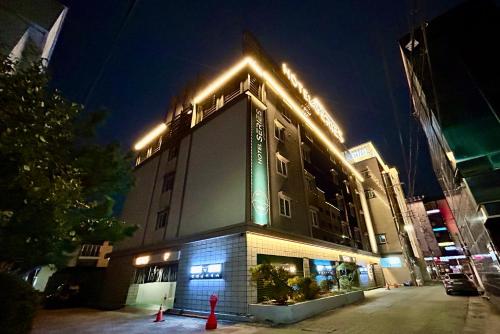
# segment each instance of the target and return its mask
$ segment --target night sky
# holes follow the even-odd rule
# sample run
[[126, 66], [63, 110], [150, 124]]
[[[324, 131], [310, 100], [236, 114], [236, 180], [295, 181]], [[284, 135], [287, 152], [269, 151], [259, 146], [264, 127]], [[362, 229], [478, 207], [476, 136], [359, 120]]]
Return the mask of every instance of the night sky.
[[[417, 132], [418, 124], [411, 117], [410, 100], [397, 40], [409, 31], [413, 2], [420, 3], [414, 20], [431, 19], [458, 4], [458, 0], [423, 1], [408, 0], [386, 1], [190, 1], [141, 0], [72, 1], [63, 0], [70, 9], [52, 59], [51, 68], [54, 86], [60, 89], [68, 98], [85, 104], [89, 110], [104, 107], [111, 112], [106, 124], [100, 129], [100, 140], [105, 141], [118, 141], [128, 149], [137, 138], [161, 121], [171, 98], [187, 83], [202, 73], [211, 77], [233, 64], [241, 55], [241, 38], [243, 29], [251, 31], [277, 63], [286, 62], [295, 71], [312, 94], [320, 98], [344, 131], [348, 148], [372, 139], [387, 164], [398, 167], [402, 182], [407, 183], [406, 168], [399, 138], [400, 132], [407, 152], [410, 131]], [[420, 136], [415, 195], [433, 196], [441, 194], [430, 163], [425, 139]]]

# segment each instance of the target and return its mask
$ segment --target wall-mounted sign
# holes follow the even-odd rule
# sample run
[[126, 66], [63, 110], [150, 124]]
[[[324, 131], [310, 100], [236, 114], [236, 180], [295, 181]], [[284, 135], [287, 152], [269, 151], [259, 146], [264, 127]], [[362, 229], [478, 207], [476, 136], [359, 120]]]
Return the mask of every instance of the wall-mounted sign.
[[266, 225], [269, 223], [269, 208], [268, 187], [267, 154], [267, 147], [265, 123], [265, 111], [252, 107], [251, 124], [251, 203], [251, 219], [255, 224]]
[[381, 258], [380, 261], [380, 266], [383, 268], [398, 268], [402, 267], [401, 259], [398, 257], [388, 257], [386, 258]]
[[355, 263], [356, 262], [356, 258], [354, 257], [343, 255], [339, 255], [339, 257], [340, 261], [345, 262], [351, 262]]
[[213, 264], [199, 265], [191, 266], [190, 271], [190, 279], [218, 279], [222, 278], [222, 264], [218, 263], [220, 264]]
[[[318, 98], [312, 97], [308, 91], [298, 79], [295, 73], [291, 71], [285, 63], [282, 63], [282, 69], [284, 74], [289, 80], [293, 87], [297, 89], [304, 99], [313, 110], [334, 136], [342, 143], [344, 142], [343, 134], [340, 128], [332, 118], [329, 113], [324, 107], [321, 103]], [[309, 111], [305, 110], [306, 115]]]

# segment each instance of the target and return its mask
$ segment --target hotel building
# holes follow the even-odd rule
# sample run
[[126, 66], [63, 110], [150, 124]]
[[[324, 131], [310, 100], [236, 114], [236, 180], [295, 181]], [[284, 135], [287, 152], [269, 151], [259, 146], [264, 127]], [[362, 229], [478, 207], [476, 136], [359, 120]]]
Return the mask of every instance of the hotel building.
[[244, 56], [203, 86], [179, 97], [156, 127], [136, 143], [135, 187], [129, 194], [123, 210], [123, 220], [140, 227], [133, 237], [115, 245], [109, 262], [102, 306], [111, 308], [126, 305], [157, 305], [164, 300], [167, 308], [183, 311], [205, 312], [209, 310], [208, 298], [213, 292], [220, 297], [216, 312], [237, 315], [248, 315], [248, 305], [259, 301], [259, 290], [251, 283], [249, 268], [264, 262], [283, 267], [293, 275], [320, 275], [322, 270], [332, 271], [338, 262], [354, 262], [358, 264], [361, 286], [366, 287], [381, 286], [385, 284], [372, 225], [362, 184], [364, 177], [344, 157], [344, 135], [323, 104], [310, 92], [288, 64], [276, 65], [251, 36], [245, 35]]

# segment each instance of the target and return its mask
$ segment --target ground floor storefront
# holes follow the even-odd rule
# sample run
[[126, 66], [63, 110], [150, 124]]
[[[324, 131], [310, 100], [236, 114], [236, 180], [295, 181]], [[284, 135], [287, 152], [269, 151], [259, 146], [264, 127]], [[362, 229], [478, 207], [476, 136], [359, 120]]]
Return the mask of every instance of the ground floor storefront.
[[[500, 316], [486, 299], [480, 297], [446, 296], [442, 285], [421, 287], [407, 287], [389, 290], [377, 289], [365, 292], [365, 300], [361, 303], [348, 306], [328, 312], [292, 325], [273, 327], [261, 324], [220, 321], [216, 332], [238, 334], [291, 333], [455, 333], [495, 334], [500, 326]], [[205, 332], [206, 319], [167, 315], [164, 322], [154, 323], [154, 311], [134, 308], [126, 308], [118, 311], [104, 311], [85, 309], [41, 310], [35, 319], [32, 334], [56, 334], [77, 333], [81, 334], [100, 333], [126, 333], [130, 334], [155, 333], [184, 334]]]
[[359, 276], [360, 288], [367, 289], [384, 286], [385, 280], [379, 257], [372, 253], [326, 243], [316, 243], [310, 240], [300, 240], [246, 231], [172, 245], [149, 250], [139, 250], [111, 257], [103, 294], [103, 306], [107, 308], [117, 308], [125, 305], [144, 308], [157, 309], [161, 303], [164, 309], [173, 309], [179, 312], [188, 312], [205, 314], [210, 311], [209, 298], [213, 293], [218, 296], [217, 313], [244, 317], [249, 316], [248, 305], [259, 302], [259, 289], [251, 280], [250, 268], [263, 263], [267, 263], [284, 268], [293, 276], [312, 276], [319, 282], [323, 279], [333, 276], [336, 266], [344, 262], [355, 263]]

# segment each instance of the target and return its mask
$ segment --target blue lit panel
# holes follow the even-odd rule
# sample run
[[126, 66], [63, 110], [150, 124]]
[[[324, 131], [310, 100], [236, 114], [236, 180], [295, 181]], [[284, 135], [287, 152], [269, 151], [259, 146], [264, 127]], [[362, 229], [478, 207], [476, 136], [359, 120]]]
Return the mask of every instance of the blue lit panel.
[[440, 227], [436, 228], [433, 228], [433, 231], [437, 232], [440, 231], [447, 231], [447, 228], [445, 227]]

